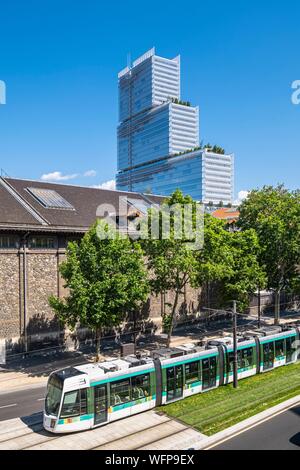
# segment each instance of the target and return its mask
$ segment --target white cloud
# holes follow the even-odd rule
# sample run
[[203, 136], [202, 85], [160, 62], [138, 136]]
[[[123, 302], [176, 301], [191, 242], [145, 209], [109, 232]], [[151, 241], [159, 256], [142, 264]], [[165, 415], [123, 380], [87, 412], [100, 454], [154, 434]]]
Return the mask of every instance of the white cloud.
[[93, 188], [104, 189], [115, 190], [116, 188], [116, 184], [115, 180], [111, 180], [107, 181], [98, 185], [94, 185]]
[[85, 177], [95, 177], [97, 174], [98, 173], [94, 170], [89, 170], [83, 173], [84, 178]]
[[238, 193], [238, 199], [233, 203], [236, 205], [240, 205], [242, 202], [243, 201], [248, 198], [249, 192], [250, 191], [243, 190]]
[[42, 181], [66, 181], [74, 179], [78, 177], [79, 176], [78, 174], [74, 174], [64, 175], [60, 172], [58, 171], [54, 171], [54, 172], [42, 175], [41, 178]]
[[86, 177], [95, 177], [97, 173], [95, 170], [87, 170], [82, 174], [78, 173], [74, 174], [70, 174], [64, 175], [59, 171], [55, 171], [47, 174], [43, 174], [40, 179], [43, 181], [55, 182], [72, 180], [77, 178], [81, 176]]
[[248, 198], [249, 192], [250, 191], [243, 190], [239, 192], [238, 195], [238, 200], [241, 201], [242, 201]]

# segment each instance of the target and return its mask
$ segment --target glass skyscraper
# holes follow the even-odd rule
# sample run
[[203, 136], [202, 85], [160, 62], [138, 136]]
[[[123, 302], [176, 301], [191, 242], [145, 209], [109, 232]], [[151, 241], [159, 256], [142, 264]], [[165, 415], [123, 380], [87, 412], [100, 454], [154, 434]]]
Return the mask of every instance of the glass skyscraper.
[[178, 188], [195, 199], [204, 201], [209, 197], [211, 202], [231, 202], [233, 198], [233, 155], [217, 155], [201, 150], [191, 151], [199, 147], [199, 109], [180, 99], [180, 56], [168, 59], [157, 56], [153, 48], [119, 73], [119, 108], [117, 189], [142, 192], [149, 192], [161, 195], [168, 195]]

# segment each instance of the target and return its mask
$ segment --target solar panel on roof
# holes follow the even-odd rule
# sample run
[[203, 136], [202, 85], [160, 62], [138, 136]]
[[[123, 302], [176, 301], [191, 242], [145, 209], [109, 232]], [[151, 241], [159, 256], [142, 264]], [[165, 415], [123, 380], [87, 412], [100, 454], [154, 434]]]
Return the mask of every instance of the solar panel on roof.
[[127, 201], [129, 206], [134, 208], [141, 212], [144, 215], [146, 215], [148, 211], [151, 207], [151, 204], [143, 200], [135, 199], [131, 198], [127, 198]]
[[56, 209], [75, 210], [73, 206], [60, 195], [60, 194], [53, 190], [42, 188], [35, 188], [31, 187], [27, 188], [28, 192], [41, 204], [45, 207], [48, 208]]

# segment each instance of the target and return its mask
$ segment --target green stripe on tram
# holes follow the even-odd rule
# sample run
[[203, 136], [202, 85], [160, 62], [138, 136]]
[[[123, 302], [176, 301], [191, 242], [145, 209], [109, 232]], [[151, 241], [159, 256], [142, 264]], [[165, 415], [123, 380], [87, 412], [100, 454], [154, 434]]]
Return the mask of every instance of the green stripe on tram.
[[190, 363], [199, 361], [205, 359], [209, 358], [214, 357], [218, 358], [218, 354], [214, 353], [213, 354], [202, 356], [191, 358], [186, 360], [182, 360], [174, 363], [166, 364], [162, 365], [162, 369], [164, 370], [170, 367], [172, 367], [180, 365], [184, 365]]
[[274, 338], [265, 340], [263, 339], [261, 339], [260, 344], [264, 344], [271, 343], [275, 341], [279, 341], [283, 339], [292, 338], [296, 339], [298, 337], [294, 334], [290, 335], [287, 335]]
[[97, 381], [90, 383], [90, 386], [93, 387], [102, 384], [110, 383], [116, 381], [124, 379], [129, 379], [127, 378], [134, 377], [140, 375], [156, 372], [155, 371], [154, 367], [153, 369], [146, 370], [142, 370], [134, 373], [122, 375]]

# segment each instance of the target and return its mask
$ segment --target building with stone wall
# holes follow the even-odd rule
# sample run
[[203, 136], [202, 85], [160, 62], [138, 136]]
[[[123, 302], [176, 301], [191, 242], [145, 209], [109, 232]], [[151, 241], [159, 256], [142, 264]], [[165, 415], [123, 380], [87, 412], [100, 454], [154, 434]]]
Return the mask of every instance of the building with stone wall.
[[[59, 275], [59, 266], [65, 256], [67, 243], [72, 240], [79, 240], [98, 217], [110, 216], [120, 223], [138, 216], [152, 204], [159, 204], [162, 198], [156, 196], [49, 183], [5, 178], [0, 178], [0, 343], [5, 345], [7, 354], [50, 347], [65, 343], [74, 345], [74, 335], [69, 335], [58, 323], [48, 302], [49, 295], [65, 296], [64, 282]], [[161, 315], [171, 293], [167, 293], [164, 297], [150, 297], [141, 314], [141, 328], [150, 330], [161, 329]], [[188, 287], [180, 300], [179, 309], [184, 313], [183, 317], [195, 314], [199, 309], [199, 291]], [[88, 332], [80, 329], [79, 334], [81, 340], [88, 336]]]

